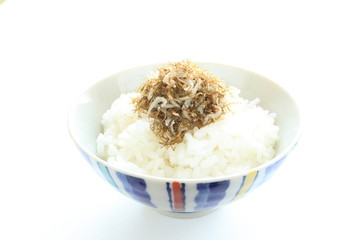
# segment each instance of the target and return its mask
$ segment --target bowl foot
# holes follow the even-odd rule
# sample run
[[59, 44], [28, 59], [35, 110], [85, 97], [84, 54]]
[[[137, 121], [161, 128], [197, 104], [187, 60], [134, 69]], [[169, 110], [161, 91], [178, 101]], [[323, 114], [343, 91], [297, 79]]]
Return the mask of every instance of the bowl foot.
[[216, 209], [207, 210], [198, 212], [177, 212], [167, 211], [158, 209], [154, 209], [158, 212], [169, 217], [177, 218], [182, 219], [195, 218], [204, 216], [209, 214], [215, 211]]

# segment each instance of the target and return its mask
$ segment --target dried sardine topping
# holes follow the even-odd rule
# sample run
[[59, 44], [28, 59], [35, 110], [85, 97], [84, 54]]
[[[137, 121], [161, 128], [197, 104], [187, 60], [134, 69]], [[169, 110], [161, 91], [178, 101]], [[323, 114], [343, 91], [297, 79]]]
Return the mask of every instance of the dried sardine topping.
[[228, 90], [224, 84], [215, 76], [188, 60], [184, 60], [180, 62], [170, 63], [158, 69], [138, 90], [139, 94], [137, 98], [133, 99], [135, 110], [141, 118], [145, 116], [151, 121], [151, 129], [156, 135], [160, 139], [160, 143], [165, 146], [173, 146], [182, 142], [185, 134], [196, 127], [201, 128], [213, 122], [227, 111], [227, 105], [224, 97]]

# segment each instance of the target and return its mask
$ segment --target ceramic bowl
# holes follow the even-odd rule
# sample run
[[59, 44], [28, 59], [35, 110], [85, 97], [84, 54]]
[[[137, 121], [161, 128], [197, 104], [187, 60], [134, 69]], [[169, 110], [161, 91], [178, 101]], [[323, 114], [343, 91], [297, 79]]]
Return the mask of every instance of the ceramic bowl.
[[156, 64], [137, 67], [123, 71], [98, 82], [83, 93], [79, 97], [71, 108], [68, 119], [68, 126], [70, 134], [74, 142], [84, 157], [92, 167], [94, 171], [121, 193], [138, 202], [153, 208], [167, 215], [177, 217], [194, 217], [203, 215], [211, 211], [241, 198], [268, 180], [282, 163], [298, 141], [300, 133], [300, 117], [297, 105], [291, 96], [282, 88], [272, 81], [264, 77], [246, 70], [236, 67], [212, 63], [197, 63], [203, 68], [220, 77], [226, 84], [240, 88], [242, 97], [251, 100], [255, 98], [261, 98], [259, 105], [277, 114], [276, 123], [279, 127], [279, 140], [276, 148], [277, 154], [272, 160], [260, 166], [246, 172], [222, 177], [198, 179], [176, 179], [156, 177], [137, 173], [113, 166], [96, 155], [96, 139], [102, 129], [100, 122], [103, 114], [122, 93], [132, 92], [137, 90], [141, 83], [145, 81], [147, 75], [163, 64]]

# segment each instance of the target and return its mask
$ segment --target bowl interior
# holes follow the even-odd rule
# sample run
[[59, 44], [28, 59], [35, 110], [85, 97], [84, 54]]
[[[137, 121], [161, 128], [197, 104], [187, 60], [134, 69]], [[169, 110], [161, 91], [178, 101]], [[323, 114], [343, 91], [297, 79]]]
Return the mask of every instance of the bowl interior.
[[[70, 112], [68, 121], [70, 133], [78, 146], [90, 154], [96, 155], [96, 139], [101, 131], [101, 126], [100, 122], [104, 112], [111, 107], [112, 102], [119, 97], [121, 93], [132, 92], [137, 90], [141, 83], [145, 81], [147, 75], [152, 71], [162, 65], [160, 64], [154, 64], [133, 68], [116, 74], [101, 81], [94, 85], [86, 91], [78, 98]], [[283, 89], [275, 83], [266, 78], [251, 72], [235, 67], [211, 63], [198, 63], [200, 66], [218, 76], [229, 86], [235, 86], [241, 89], [241, 97], [251, 100], [258, 98], [262, 101], [257, 105], [277, 114], [276, 123], [279, 127], [279, 135], [280, 139], [276, 148], [277, 156], [281, 155], [288, 151], [297, 140], [300, 126], [300, 119], [298, 107], [290, 95]]]

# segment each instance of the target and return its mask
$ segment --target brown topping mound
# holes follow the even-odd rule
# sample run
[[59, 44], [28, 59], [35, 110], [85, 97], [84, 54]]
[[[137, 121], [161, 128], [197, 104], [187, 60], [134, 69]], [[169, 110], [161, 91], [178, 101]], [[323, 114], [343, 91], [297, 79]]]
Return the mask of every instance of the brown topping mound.
[[227, 109], [224, 97], [227, 90], [225, 86], [217, 77], [202, 69], [197, 65], [188, 60], [183, 60], [182, 62], [170, 63], [158, 69], [157, 75], [149, 79], [139, 90], [140, 96], [134, 99], [135, 110], [140, 116], [145, 114], [148, 118], [154, 120], [151, 124], [151, 130], [159, 137], [161, 145], [168, 146], [182, 142], [185, 134], [196, 127], [201, 128], [213, 122], [221, 116]]

